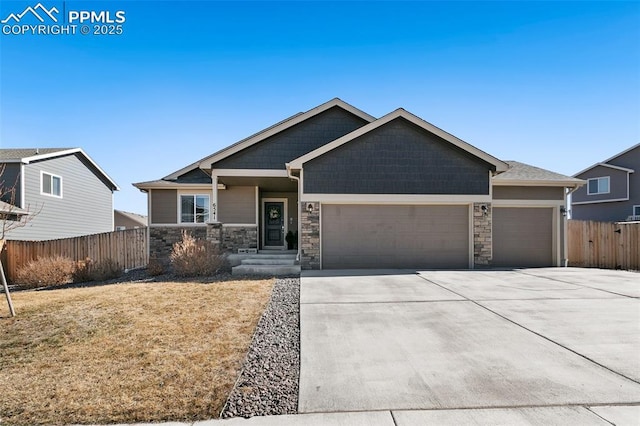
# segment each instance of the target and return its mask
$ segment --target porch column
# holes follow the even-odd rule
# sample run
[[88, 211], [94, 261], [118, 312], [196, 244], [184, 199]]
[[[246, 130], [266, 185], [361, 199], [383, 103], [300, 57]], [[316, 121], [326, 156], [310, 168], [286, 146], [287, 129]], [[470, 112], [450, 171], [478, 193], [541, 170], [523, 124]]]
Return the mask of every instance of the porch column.
[[216, 174], [212, 174], [212, 190], [210, 212], [210, 217], [209, 222], [214, 223], [218, 223], [218, 178]]

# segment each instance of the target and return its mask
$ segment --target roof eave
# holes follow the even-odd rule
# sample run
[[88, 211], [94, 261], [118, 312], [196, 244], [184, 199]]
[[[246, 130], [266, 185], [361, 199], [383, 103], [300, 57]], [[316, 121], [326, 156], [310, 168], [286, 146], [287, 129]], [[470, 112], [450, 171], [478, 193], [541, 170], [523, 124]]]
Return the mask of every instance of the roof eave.
[[492, 179], [492, 186], [530, 186], [573, 187], [579, 187], [585, 185], [587, 181], [581, 180], [535, 180], [513, 179]]

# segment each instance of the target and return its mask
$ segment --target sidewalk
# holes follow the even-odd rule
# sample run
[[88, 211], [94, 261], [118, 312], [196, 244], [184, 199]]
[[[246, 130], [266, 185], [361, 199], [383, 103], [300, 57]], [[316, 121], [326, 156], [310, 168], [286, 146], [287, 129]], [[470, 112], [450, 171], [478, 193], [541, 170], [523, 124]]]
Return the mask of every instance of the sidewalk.
[[633, 426], [640, 424], [640, 405], [629, 405], [625, 406], [590, 406], [537, 407], [492, 409], [425, 410], [404, 410], [334, 413], [321, 413], [275, 416], [253, 417], [249, 419], [237, 418], [221, 420], [211, 420], [192, 423], [181, 423], [177, 422], [157, 424], [138, 424], [129, 426], [149, 426], [153, 425], [174, 426], [290, 426], [298, 425], [311, 426], [408, 426], [424, 424], [447, 425], [481, 424], [492, 425], [513, 425], [570, 424], [609, 426], [613, 424], [620, 426], [628, 425]]

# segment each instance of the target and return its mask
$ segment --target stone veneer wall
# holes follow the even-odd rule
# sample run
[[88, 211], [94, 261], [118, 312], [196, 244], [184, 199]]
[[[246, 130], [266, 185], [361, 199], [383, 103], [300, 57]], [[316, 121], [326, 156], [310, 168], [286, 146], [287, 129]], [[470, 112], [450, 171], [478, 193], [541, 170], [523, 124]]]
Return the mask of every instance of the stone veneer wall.
[[164, 263], [169, 263], [169, 256], [175, 243], [182, 240], [182, 231], [185, 230], [198, 239], [207, 239], [207, 229], [204, 227], [191, 227], [173, 226], [161, 227], [153, 226], [149, 228], [149, 254], [151, 259], [156, 259]]
[[[473, 233], [474, 255], [474, 266], [479, 267], [487, 267], [491, 265], [492, 257], [492, 208], [490, 203], [473, 203]], [[482, 210], [483, 205], [487, 206], [486, 214]]]
[[149, 228], [149, 250], [150, 258], [154, 258], [164, 263], [168, 263], [173, 244], [181, 240], [183, 230], [187, 231], [196, 238], [210, 241], [223, 252], [236, 253], [238, 248], [257, 248], [258, 244], [257, 226], [238, 226], [224, 227], [219, 223], [212, 223], [205, 226], [193, 226], [189, 227], [175, 226], [154, 226]]
[[[316, 202], [302, 202], [300, 205], [301, 235], [300, 239], [301, 257], [300, 262], [302, 270], [315, 269], [320, 269], [320, 203]], [[306, 207], [311, 203], [313, 206], [313, 210], [310, 214]]]
[[251, 248], [258, 249], [258, 230], [257, 226], [223, 226], [222, 229], [221, 250], [224, 252], [237, 253], [239, 248]]

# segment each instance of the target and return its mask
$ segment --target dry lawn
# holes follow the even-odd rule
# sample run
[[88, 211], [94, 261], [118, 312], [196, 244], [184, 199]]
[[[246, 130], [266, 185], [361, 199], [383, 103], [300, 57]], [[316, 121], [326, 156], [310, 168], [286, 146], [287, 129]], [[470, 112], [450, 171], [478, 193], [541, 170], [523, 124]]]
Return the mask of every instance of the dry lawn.
[[0, 425], [71, 424], [167, 421], [192, 421], [217, 417], [236, 379], [257, 322], [269, 299], [274, 280], [247, 280], [207, 284], [181, 283], [121, 284], [90, 288], [14, 293], [13, 298], [18, 317], [10, 318], [3, 294], [0, 300]]

